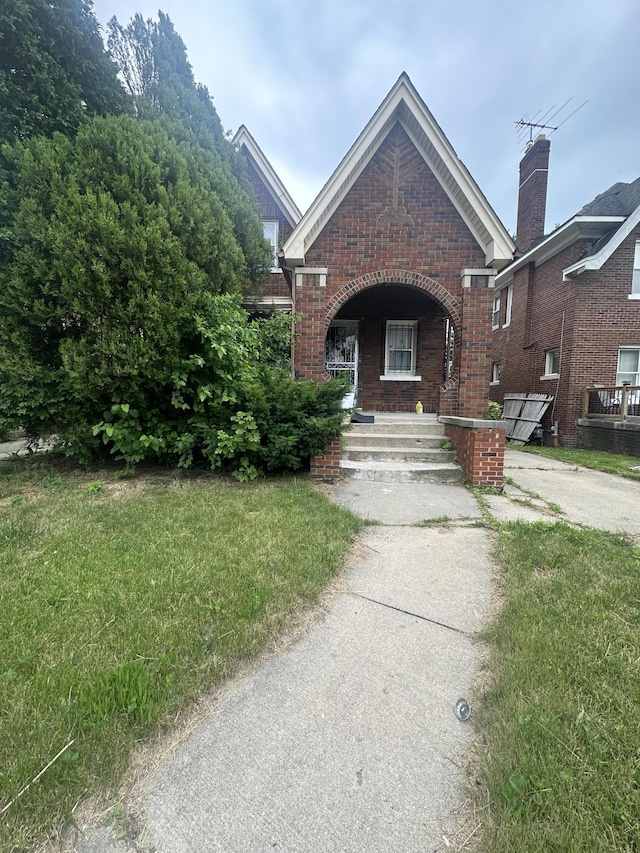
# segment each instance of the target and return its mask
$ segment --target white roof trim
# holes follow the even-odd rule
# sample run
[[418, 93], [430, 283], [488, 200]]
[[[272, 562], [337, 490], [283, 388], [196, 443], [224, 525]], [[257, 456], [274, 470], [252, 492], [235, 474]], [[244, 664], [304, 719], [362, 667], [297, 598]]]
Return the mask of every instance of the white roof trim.
[[280, 179], [246, 127], [242, 125], [238, 130], [233, 139], [233, 144], [239, 149], [244, 147], [250, 156], [270, 193], [293, 227], [297, 226], [302, 217], [301, 212], [287, 191]]
[[499, 289], [504, 287], [512, 281], [514, 273], [530, 263], [540, 264], [546, 261], [580, 238], [586, 237], [597, 238], [602, 236], [617, 223], [625, 222], [625, 216], [575, 216], [562, 225], [506, 268], [497, 274], [495, 286]]
[[500, 267], [511, 260], [515, 246], [502, 224], [413, 86], [408, 76], [403, 73], [302, 219], [285, 245], [285, 256], [296, 263], [303, 262], [305, 253], [374, 155], [394, 125], [399, 122], [429, 166], [485, 253], [487, 264]]
[[576, 276], [587, 270], [599, 270], [632, 231], [640, 222], [640, 205], [628, 216], [624, 225], [617, 229], [610, 240], [595, 254], [584, 258], [563, 270], [563, 281]]

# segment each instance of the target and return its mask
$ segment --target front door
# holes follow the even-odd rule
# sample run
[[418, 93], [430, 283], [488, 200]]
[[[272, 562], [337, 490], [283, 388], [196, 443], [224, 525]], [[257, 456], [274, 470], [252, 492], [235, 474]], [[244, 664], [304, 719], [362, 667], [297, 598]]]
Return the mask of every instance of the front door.
[[357, 387], [358, 347], [358, 323], [351, 321], [334, 321], [327, 331], [325, 350], [325, 368], [328, 374], [333, 377], [348, 372], [350, 384], [355, 393]]

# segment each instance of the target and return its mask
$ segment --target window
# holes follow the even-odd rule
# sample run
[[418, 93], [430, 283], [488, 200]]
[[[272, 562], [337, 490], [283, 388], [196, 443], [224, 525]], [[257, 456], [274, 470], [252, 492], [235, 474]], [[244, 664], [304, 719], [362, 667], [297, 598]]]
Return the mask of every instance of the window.
[[545, 370], [544, 377], [555, 376], [559, 375], [560, 359], [560, 354], [558, 349], [546, 350], [545, 357]]
[[617, 374], [616, 377], [616, 385], [621, 385], [625, 384], [640, 385], [640, 347], [630, 348], [620, 348], [619, 353]]
[[501, 370], [501, 362], [493, 362], [492, 367], [492, 376], [491, 380], [492, 384], [497, 384], [500, 382]]
[[385, 357], [385, 372], [381, 379], [421, 380], [421, 377], [416, 375], [417, 321], [413, 320], [389, 320], [386, 324]]
[[263, 220], [264, 237], [271, 243], [273, 249], [272, 268], [278, 268], [277, 252], [278, 250], [278, 222], [274, 220]]
[[513, 296], [512, 285], [508, 285], [505, 292], [505, 321], [503, 325], [503, 328], [510, 325], [512, 309], [512, 300]]
[[634, 264], [633, 268], [632, 281], [631, 296], [634, 298], [640, 298], [640, 239], [635, 244]]
[[499, 327], [500, 313], [500, 293], [494, 294], [492, 317], [492, 328], [495, 329]]

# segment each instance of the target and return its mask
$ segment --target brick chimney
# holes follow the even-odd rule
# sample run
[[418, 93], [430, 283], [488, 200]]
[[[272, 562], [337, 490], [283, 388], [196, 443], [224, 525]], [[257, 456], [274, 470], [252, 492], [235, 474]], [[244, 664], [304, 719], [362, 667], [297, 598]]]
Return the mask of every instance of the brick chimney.
[[550, 145], [549, 141], [542, 133], [528, 147], [520, 164], [520, 175], [518, 200], [516, 244], [516, 257], [525, 253], [544, 236], [548, 170]]

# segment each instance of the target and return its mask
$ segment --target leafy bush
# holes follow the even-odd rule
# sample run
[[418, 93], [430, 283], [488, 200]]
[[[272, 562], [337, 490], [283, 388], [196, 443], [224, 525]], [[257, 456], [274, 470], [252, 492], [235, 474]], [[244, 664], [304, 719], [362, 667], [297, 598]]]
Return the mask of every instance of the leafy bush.
[[489, 401], [488, 406], [488, 419], [493, 420], [502, 420], [502, 413], [503, 409], [501, 405], [494, 401]]
[[208, 314], [196, 317], [201, 341], [197, 353], [189, 356], [161, 394], [142, 398], [139, 390], [136, 399], [115, 403], [91, 429], [92, 443], [86, 433], [69, 434], [66, 438], [69, 448], [78, 455], [100, 454], [100, 444], [130, 469], [141, 460], [187, 467], [205, 464], [213, 469], [230, 472], [241, 480], [252, 479], [260, 474], [300, 470], [310, 455], [323, 449], [342, 430], [343, 414], [340, 407], [345, 382], [333, 380], [322, 385], [293, 381], [287, 372], [290, 335], [290, 318], [284, 314], [248, 323], [246, 314], [233, 297], [220, 296], [211, 298]]

